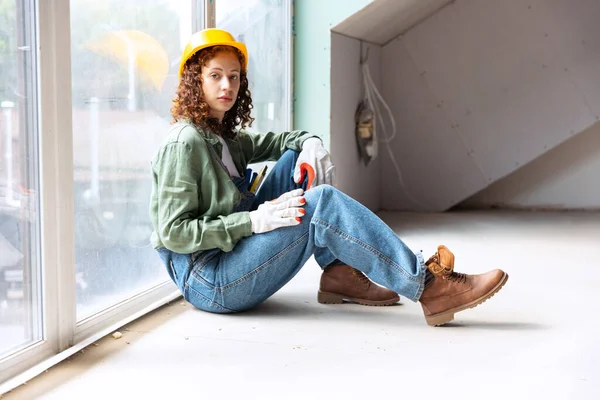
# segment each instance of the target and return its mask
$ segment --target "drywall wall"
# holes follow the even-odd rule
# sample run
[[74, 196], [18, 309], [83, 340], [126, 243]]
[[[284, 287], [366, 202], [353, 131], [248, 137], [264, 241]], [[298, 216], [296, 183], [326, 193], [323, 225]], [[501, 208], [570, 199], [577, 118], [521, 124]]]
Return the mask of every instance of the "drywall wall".
[[[382, 49], [382, 69], [383, 95], [388, 103], [396, 122], [396, 136], [390, 145], [395, 161], [395, 165], [386, 150], [382, 149], [381, 168], [386, 184], [381, 186], [381, 208], [385, 210], [395, 210], [442, 211], [461, 201], [472, 194], [487, 186], [487, 179], [468, 150], [458, 130], [448, 119], [437, 96], [430, 88], [422, 73], [422, 69], [415, 63], [409, 50], [402, 41], [395, 41]], [[393, 132], [380, 132], [380, 137], [390, 137]]]
[[[375, 159], [367, 166], [360, 160], [355, 137], [355, 112], [364, 95], [362, 71], [360, 64], [361, 56], [361, 45], [359, 41], [332, 32], [331, 41], [331, 137], [331, 154], [337, 170], [337, 187], [341, 190], [373, 211], [378, 211], [380, 204], [380, 179], [379, 158]], [[363, 45], [363, 57], [368, 53], [367, 59], [373, 80], [377, 86], [381, 87], [380, 77], [381, 73], [381, 48], [377, 46]]]
[[593, 126], [510, 175], [500, 180], [481, 192], [461, 203], [458, 207], [465, 209], [476, 209], [493, 207], [504, 208], [531, 209], [591, 209], [596, 210], [600, 209], [600, 124], [596, 122]]
[[[594, 124], [600, 115], [600, 35], [600, 2], [589, 0], [570, 2], [566, 0], [535, 0], [524, 2], [517, 0], [456, 0], [384, 47], [382, 54], [382, 80], [384, 92], [398, 123], [398, 139], [393, 142], [393, 149], [404, 176], [405, 185], [381, 185], [382, 208], [391, 210], [424, 209], [442, 210], [460, 202], [523, 166]], [[381, 169], [385, 174], [392, 173], [392, 164], [383, 155]]]
[[371, 2], [372, 0], [302, 0], [294, 2], [294, 11], [293, 32], [295, 39], [294, 48], [294, 128], [306, 130], [319, 134], [325, 139], [325, 144], [329, 147], [330, 131], [330, 98], [331, 28]]

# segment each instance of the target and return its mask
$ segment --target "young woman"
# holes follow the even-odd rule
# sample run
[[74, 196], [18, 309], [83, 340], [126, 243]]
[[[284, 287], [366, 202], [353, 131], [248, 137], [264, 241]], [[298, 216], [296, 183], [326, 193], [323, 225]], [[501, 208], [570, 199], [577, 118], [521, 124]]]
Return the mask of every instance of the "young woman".
[[[409, 249], [382, 220], [358, 202], [331, 186], [335, 170], [329, 155], [316, 135], [301, 131], [256, 135], [243, 130], [253, 121], [250, 115], [252, 104], [246, 71], [248, 59], [246, 47], [225, 30], [208, 29], [194, 34], [184, 51], [180, 68], [180, 81], [172, 111], [175, 123], [152, 162], [153, 182], [151, 217], [154, 228], [152, 243], [159, 253], [170, 275], [188, 302], [202, 310], [218, 313], [238, 312], [249, 309], [265, 301], [293, 278], [312, 255], [323, 270], [317, 301], [324, 303], [341, 303], [345, 298], [372, 305], [389, 304], [397, 301], [396, 292], [421, 303], [428, 325], [440, 325], [452, 320], [455, 313], [480, 304], [500, 290], [509, 276], [504, 271], [494, 270], [481, 275], [468, 275], [454, 272], [454, 256], [444, 245], [427, 261]], [[250, 192], [245, 172], [248, 164], [270, 160], [278, 161], [257, 193]], [[353, 279], [364, 284], [367, 290], [348, 282]], [[386, 289], [370, 283], [366, 276]]]

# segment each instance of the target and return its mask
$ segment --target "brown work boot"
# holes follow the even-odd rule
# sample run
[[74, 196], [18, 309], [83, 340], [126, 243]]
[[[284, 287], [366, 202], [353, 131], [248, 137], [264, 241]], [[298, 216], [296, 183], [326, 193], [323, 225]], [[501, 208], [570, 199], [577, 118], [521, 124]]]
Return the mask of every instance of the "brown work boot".
[[502, 288], [508, 279], [508, 274], [498, 269], [479, 275], [470, 275], [454, 272], [454, 254], [444, 246], [439, 246], [437, 252], [426, 263], [427, 267], [434, 277], [426, 286], [419, 300], [422, 306], [427, 323], [432, 326], [442, 325], [453, 320], [455, 313], [477, 306], [490, 298]]
[[322, 274], [320, 282], [320, 289], [318, 293], [318, 302], [326, 304], [341, 304], [346, 300], [354, 302], [359, 304], [371, 306], [384, 306], [391, 305], [398, 302], [400, 298], [397, 293], [377, 285], [369, 280], [362, 272], [347, 265], [334, 265], [326, 268]]

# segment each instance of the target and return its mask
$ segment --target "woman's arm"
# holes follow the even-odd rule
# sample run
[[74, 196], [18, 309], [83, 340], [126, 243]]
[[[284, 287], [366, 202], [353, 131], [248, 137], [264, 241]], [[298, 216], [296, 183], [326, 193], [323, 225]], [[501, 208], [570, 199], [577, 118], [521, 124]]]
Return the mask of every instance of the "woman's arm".
[[249, 163], [268, 161], [275, 161], [279, 159], [286, 150], [290, 149], [296, 151], [301, 151], [303, 142], [310, 137], [315, 137], [319, 138], [319, 136], [305, 131], [298, 130], [287, 132], [277, 133], [269, 132], [265, 134], [261, 134], [253, 133], [242, 130], [240, 132], [240, 138], [243, 148], [244, 153], [249, 156]]
[[248, 212], [240, 212], [215, 218], [203, 217], [201, 208], [202, 194], [199, 190], [198, 184], [207, 155], [193, 154], [193, 148], [187, 143], [178, 141], [167, 144], [153, 166], [157, 190], [157, 225], [156, 233], [164, 246], [170, 250], [178, 253], [187, 254], [200, 250], [219, 248], [225, 251], [230, 251], [241, 238], [251, 235], [251, 221]]

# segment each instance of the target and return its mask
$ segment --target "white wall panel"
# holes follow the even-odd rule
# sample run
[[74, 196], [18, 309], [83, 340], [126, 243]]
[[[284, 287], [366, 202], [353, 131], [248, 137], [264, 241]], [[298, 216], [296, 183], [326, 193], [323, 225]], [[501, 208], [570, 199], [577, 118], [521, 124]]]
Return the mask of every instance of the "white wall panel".
[[381, 148], [383, 182], [382, 189], [382, 208], [388, 210], [443, 210], [458, 202], [467, 193], [473, 193], [486, 184], [484, 177], [469, 153], [469, 147], [465, 145], [428, 83], [401, 40], [397, 40], [383, 48], [382, 56], [383, 74], [383, 96], [387, 100], [395, 118], [398, 129], [397, 135], [391, 146], [404, 180], [404, 185], [400, 184], [396, 171], [385, 149]]
[[[393, 165], [384, 147], [380, 147], [381, 169], [381, 207], [391, 210], [444, 210], [479, 192], [485, 193], [486, 187], [509, 175], [532, 182], [526, 174], [514, 173], [527, 164], [533, 176], [541, 177], [540, 169], [531, 168], [532, 161], [578, 135], [600, 120], [600, 0], [456, 0], [428, 16], [435, 8], [432, 2], [420, 4], [410, 1], [393, 3], [377, 0], [333, 29], [368, 40], [387, 43], [382, 50], [382, 91], [393, 111], [398, 127], [398, 136], [391, 145], [405, 184], [400, 183]], [[517, 203], [562, 204], [566, 207], [590, 204], [575, 197], [569, 203], [563, 195], [555, 201], [541, 198], [549, 193], [558, 194], [563, 186], [567, 192], [576, 187], [585, 188], [595, 161], [586, 153], [588, 162], [580, 169], [561, 175], [561, 184], [544, 181], [548, 190], [533, 194], [526, 190], [522, 196], [509, 189], [511, 179], [502, 180]], [[428, 11], [421, 22], [407, 30], [407, 16], [416, 15], [417, 8]], [[332, 97], [332, 111], [350, 108], [335, 101], [348, 102], [348, 97]], [[350, 67], [345, 54], [332, 75]], [[390, 18], [405, 28], [401, 32], [388, 29]], [[496, 189], [491, 197], [482, 195], [479, 201], [502, 198]], [[577, 154], [562, 155], [564, 159], [577, 160]], [[381, 37], [386, 31], [391, 37]], [[338, 48], [336, 55], [345, 52]]]
[[597, 75], [600, 70], [600, 2], [596, 0], [578, 0], [574, 1], [564, 0], [538, 0], [541, 26], [554, 49], [559, 62], [563, 64], [569, 76], [585, 99], [589, 108], [596, 118], [600, 115], [600, 80]]
[[[405, 177], [414, 193], [438, 211], [453, 201], [458, 202], [523, 166], [596, 122], [595, 104], [600, 98], [596, 86], [600, 85], [600, 79], [592, 75], [600, 51], [594, 49], [600, 30], [588, 16], [574, 34], [578, 16], [571, 11], [568, 21], [561, 24], [557, 20], [568, 3], [560, 0], [523, 2], [519, 0], [459, 0], [444, 8], [397, 39], [384, 47], [384, 79], [387, 97], [399, 122], [401, 139], [394, 143], [394, 153], [404, 156]], [[383, 206], [389, 209], [404, 209], [408, 205], [401, 194], [384, 187]], [[585, 8], [593, 15], [600, 6], [600, 2], [570, 2], [572, 7]], [[423, 168], [422, 159], [428, 157], [427, 148], [433, 151], [436, 163]], [[576, 47], [582, 43], [581, 30], [592, 38], [582, 51]], [[444, 175], [442, 190], [435, 183]], [[382, 165], [382, 171], [391, 172], [387, 165]], [[408, 151], [420, 157], [407, 156]], [[422, 120], [414, 121], [417, 114]]]
[[600, 187], [598, 183], [600, 172], [600, 123], [596, 123], [585, 131], [567, 141], [560, 146], [546, 153], [529, 164], [493, 184], [489, 187], [461, 203], [459, 207], [465, 209], [483, 209], [491, 207], [525, 209], [561, 209], [596, 210], [600, 209]]

